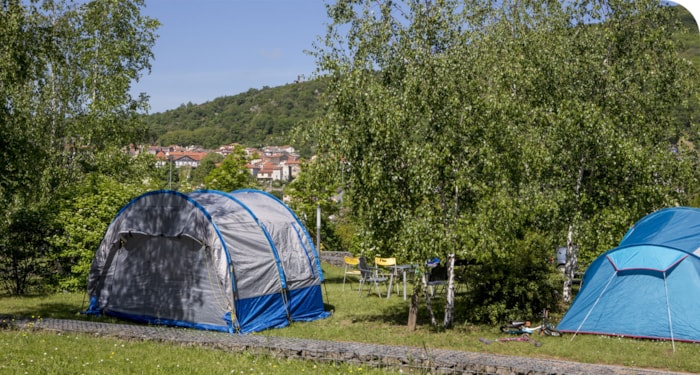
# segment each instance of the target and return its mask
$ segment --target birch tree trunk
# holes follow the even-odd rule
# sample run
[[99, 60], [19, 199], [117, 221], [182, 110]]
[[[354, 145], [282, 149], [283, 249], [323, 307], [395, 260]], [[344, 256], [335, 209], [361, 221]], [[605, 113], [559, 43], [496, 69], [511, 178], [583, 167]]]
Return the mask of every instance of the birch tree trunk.
[[421, 276], [421, 283], [426, 302], [426, 306], [429, 313], [431, 325], [433, 326], [437, 326], [437, 322], [432, 306], [432, 297], [428, 285], [428, 280], [427, 273], [423, 272]]
[[567, 239], [566, 261], [565, 266], [565, 279], [562, 298], [564, 302], [570, 302], [572, 299], [572, 288], [573, 282], [575, 275], [575, 271], [577, 267], [577, 255], [578, 250], [573, 244], [573, 225], [569, 227]]
[[450, 254], [447, 259], [447, 273], [448, 277], [447, 284], [447, 292], [444, 318], [443, 325], [446, 329], [452, 327], [454, 319], [454, 291], [455, 287], [454, 278], [454, 269], [455, 259], [454, 254]]
[[[574, 237], [575, 225], [578, 216], [578, 212], [574, 212], [571, 219], [572, 221], [568, 228], [567, 239], [566, 261], [564, 275], [565, 273], [565, 279], [563, 289], [562, 298], [565, 303], [572, 301], [572, 287], [577, 263], [578, 247], [574, 246], [573, 239]], [[580, 191], [582, 183], [586, 158], [582, 157], [575, 190], [575, 202], [577, 207], [580, 200]]]
[[413, 284], [413, 292], [411, 296], [409, 311], [408, 322], [408, 329], [410, 333], [416, 330], [417, 322], [418, 309], [418, 305], [419, 301], [418, 302], [419, 289], [415, 282]]

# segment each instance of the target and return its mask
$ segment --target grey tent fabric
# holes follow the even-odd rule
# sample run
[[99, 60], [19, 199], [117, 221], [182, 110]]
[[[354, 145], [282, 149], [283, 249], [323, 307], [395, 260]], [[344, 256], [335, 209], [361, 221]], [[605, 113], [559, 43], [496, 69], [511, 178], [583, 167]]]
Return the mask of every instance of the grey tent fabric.
[[257, 213], [258, 220], [268, 231], [273, 241], [277, 246], [290, 289], [296, 289], [311, 286], [316, 277], [322, 277], [320, 262], [313, 245], [310, 241], [310, 237], [299, 221], [286, 205], [281, 205], [269, 195], [261, 191], [245, 189], [232, 192], [232, 196], [243, 203]]
[[[90, 298], [89, 313], [104, 314], [146, 322], [243, 333], [284, 326], [295, 320], [307, 321], [326, 317], [320, 287], [323, 279], [316, 250], [302, 225], [287, 206], [267, 193], [255, 191], [250, 192], [265, 201], [265, 205], [248, 205], [230, 194], [217, 191], [197, 191], [187, 195], [173, 191], [161, 190], [140, 195], [123, 208], [110, 225], [96, 254], [89, 274], [88, 291]], [[290, 261], [283, 261], [279, 254], [289, 254]], [[293, 290], [286, 284], [293, 279]], [[297, 262], [304, 257], [311, 262]]]

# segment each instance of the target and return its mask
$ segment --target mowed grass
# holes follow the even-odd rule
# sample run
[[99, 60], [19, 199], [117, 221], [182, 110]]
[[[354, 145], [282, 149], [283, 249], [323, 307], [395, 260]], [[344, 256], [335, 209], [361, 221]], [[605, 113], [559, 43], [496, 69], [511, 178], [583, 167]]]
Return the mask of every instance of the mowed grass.
[[[467, 351], [574, 361], [590, 363], [629, 366], [685, 372], [700, 373], [700, 348], [698, 344], [618, 338], [614, 337], [586, 335], [556, 337], [533, 336], [541, 345], [537, 346], [524, 342], [495, 342], [496, 339], [506, 337], [496, 327], [471, 325], [457, 320], [454, 327], [447, 330], [430, 326], [425, 303], [421, 301], [418, 330], [410, 333], [406, 327], [409, 303], [394, 292], [391, 298], [379, 298], [376, 293], [368, 294], [366, 289], [358, 294], [357, 283], [348, 284], [342, 289], [343, 268], [324, 264], [325, 282], [323, 292], [328, 309], [334, 311], [331, 317], [313, 322], [295, 323], [286, 328], [263, 331], [256, 334], [263, 336], [279, 336], [418, 347], [428, 351], [439, 348]], [[244, 353], [231, 353], [219, 350], [154, 342], [130, 341], [86, 335], [57, 334], [48, 332], [2, 331], [0, 335], [0, 374], [42, 373], [84, 373], [89, 374], [122, 373], [217, 374], [297, 374], [307, 372], [318, 374], [361, 374], [386, 373], [386, 370], [355, 366], [282, 359]], [[90, 318], [78, 313], [86, 308], [84, 294], [65, 293], [45, 296], [0, 298], [0, 314], [41, 318], [95, 319], [112, 323], [118, 321], [108, 317]], [[439, 298], [433, 301], [440, 321], [444, 299]], [[487, 345], [480, 338], [495, 341]], [[408, 294], [413, 290], [409, 284]]]
[[204, 375], [219, 374], [381, 374], [379, 369], [364, 368], [356, 365], [321, 363], [272, 357], [265, 355], [255, 355], [248, 353], [232, 353], [221, 350], [198, 347], [188, 347], [148, 341], [130, 341], [79, 334], [60, 334], [44, 332], [4, 331], [0, 333], [0, 374], [11, 374], [200, 374]]

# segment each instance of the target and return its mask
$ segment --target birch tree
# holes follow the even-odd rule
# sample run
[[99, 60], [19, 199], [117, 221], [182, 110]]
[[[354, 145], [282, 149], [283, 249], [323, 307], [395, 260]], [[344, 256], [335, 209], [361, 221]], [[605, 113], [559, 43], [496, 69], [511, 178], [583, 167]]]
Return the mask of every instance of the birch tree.
[[[477, 259], [485, 269], [472, 283], [468, 302], [471, 320], [491, 321], [534, 312], [570, 298], [570, 284], [579, 260], [587, 261], [614, 244], [634, 220], [655, 209], [672, 204], [685, 204], [694, 193], [696, 156], [681, 141], [686, 131], [672, 115], [675, 107], [696, 93], [697, 69], [679, 56], [671, 34], [677, 30], [672, 9], [650, 0], [634, 1], [619, 0], [558, 2], [546, 1], [394, 1], [344, 0], [328, 5], [330, 22], [327, 34], [314, 49], [320, 72], [330, 79], [327, 114], [315, 129], [318, 156], [334, 164], [341, 158], [350, 165], [344, 176], [353, 216], [357, 217], [359, 244], [367, 254], [393, 255], [409, 262], [423, 263], [427, 258], [450, 254]], [[567, 243], [569, 255], [564, 287], [554, 285], [558, 274], [546, 261], [561, 243]]]
[[[64, 197], [81, 183], [86, 175], [96, 172], [123, 179], [128, 171], [111, 169], [109, 154], [116, 152], [122, 153], [129, 144], [141, 139], [144, 129], [139, 117], [148, 109], [147, 96], [132, 97], [129, 92], [131, 84], [150, 68], [157, 21], [140, 15], [143, 0], [98, 0], [76, 3], [59, 0], [30, 1], [2, 0], [0, 7], [0, 150], [5, 161], [0, 172], [0, 196], [4, 222], [0, 229], [21, 228], [27, 231], [21, 243], [4, 241], [0, 247], [3, 261], [12, 262], [14, 248], [20, 247], [45, 249], [32, 255], [31, 251], [22, 253], [38, 261], [59, 250], [46, 238], [61, 233], [60, 224], [50, 222], [50, 217], [58, 217]], [[24, 225], [23, 212], [34, 218], [43, 218], [35, 225], [53, 229], [50, 234], [32, 230], [31, 226]], [[10, 238], [6, 232], [1, 237]]]

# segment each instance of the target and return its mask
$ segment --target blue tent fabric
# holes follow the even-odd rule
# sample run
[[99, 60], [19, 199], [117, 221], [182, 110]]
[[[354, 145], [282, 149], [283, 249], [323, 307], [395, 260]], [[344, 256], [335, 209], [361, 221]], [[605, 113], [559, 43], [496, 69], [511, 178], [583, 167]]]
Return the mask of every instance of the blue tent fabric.
[[321, 291], [322, 274], [319, 257], [310, 236], [296, 216], [283, 202], [266, 193], [254, 190], [237, 193], [203, 190], [187, 194], [166, 190], [144, 193], [122, 208], [108, 228], [96, 253], [88, 276], [88, 293], [91, 301], [86, 313], [108, 315], [148, 323], [230, 332], [247, 333], [286, 326], [292, 321], [310, 321], [327, 317]]
[[687, 207], [674, 207], [657, 211], [641, 219], [625, 234], [618, 247], [611, 249], [594, 260], [584, 274], [581, 288], [571, 306], [558, 325], [558, 329], [563, 332], [597, 334], [678, 341], [700, 342], [700, 320], [695, 316], [700, 309], [700, 259], [695, 253], [700, 246], [700, 210]]

